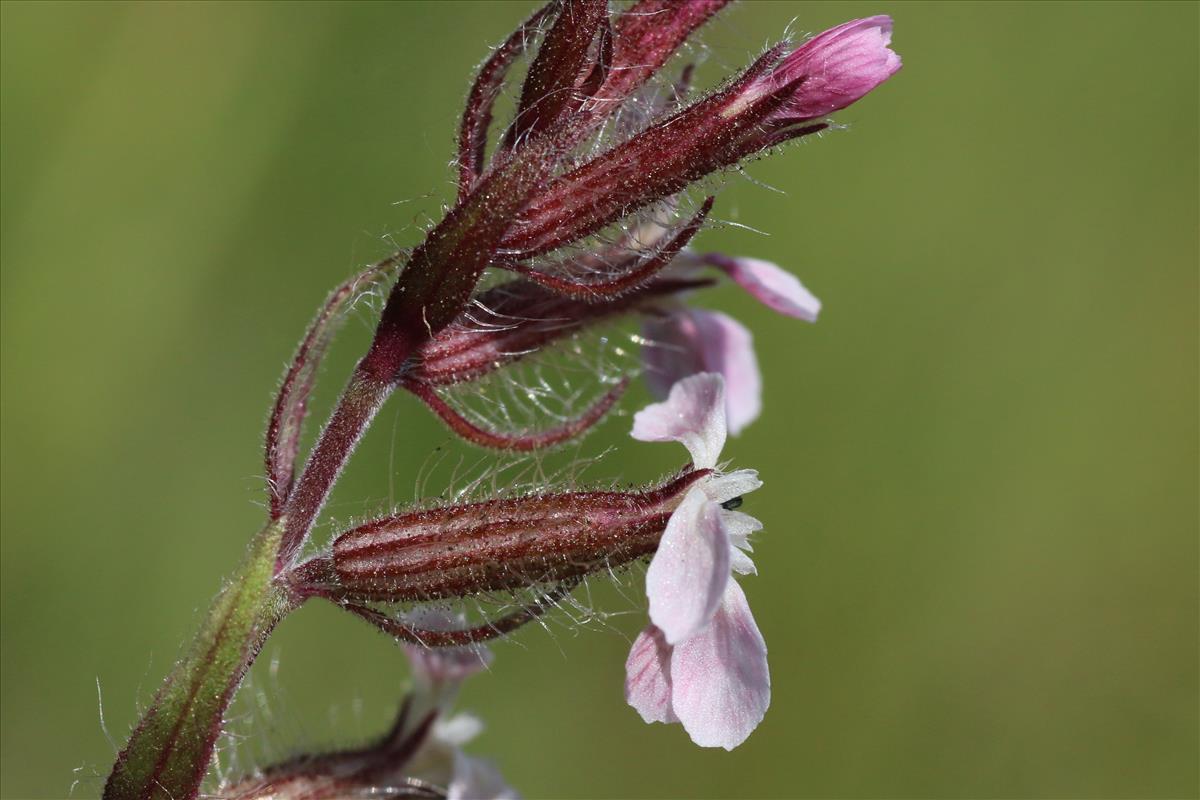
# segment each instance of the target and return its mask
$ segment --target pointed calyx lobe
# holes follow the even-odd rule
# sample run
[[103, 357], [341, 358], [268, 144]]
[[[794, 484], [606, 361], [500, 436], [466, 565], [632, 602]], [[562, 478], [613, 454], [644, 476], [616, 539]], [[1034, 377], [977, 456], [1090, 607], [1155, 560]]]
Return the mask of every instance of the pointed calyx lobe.
[[278, 518], [291, 491], [304, 423], [308, 410], [308, 404], [327, 347], [356, 301], [361, 295], [394, 275], [401, 261], [400, 257], [394, 256], [383, 260], [336, 287], [318, 312], [306, 333], [284, 377], [271, 413], [266, 439], [265, 464], [270, 502], [271, 519]]
[[535, 37], [540, 23], [553, 9], [553, 3], [540, 8], [503, 42], [481, 66], [467, 98], [458, 138], [459, 196], [460, 201], [473, 189], [484, 168], [488, 131], [492, 123], [494, 106], [504, 84], [509, 68], [525, 51], [528, 45]]

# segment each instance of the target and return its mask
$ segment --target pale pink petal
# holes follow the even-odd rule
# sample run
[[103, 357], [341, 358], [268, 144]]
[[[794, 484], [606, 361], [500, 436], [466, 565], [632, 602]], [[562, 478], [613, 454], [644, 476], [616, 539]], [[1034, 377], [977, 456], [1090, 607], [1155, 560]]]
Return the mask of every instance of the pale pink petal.
[[484, 729], [483, 721], [470, 713], [459, 713], [449, 718], [440, 718], [434, 723], [433, 736], [441, 742], [454, 747], [461, 747], [477, 737]]
[[[735, 545], [741, 547], [748, 536], [762, 529], [763, 525], [760, 521], [750, 515], [740, 511], [725, 511], [722, 516], [727, 531]], [[749, 549], [748, 544], [745, 549]]]
[[700, 633], [674, 646], [671, 662], [672, 699], [673, 708], [692, 740], [700, 746], [733, 749], [746, 739], [763, 718], [770, 701], [770, 683], [765, 644], [751, 613], [744, 594], [736, 582], [730, 580], [721, 604], [708, 627]]
[[678, 381], [671, 389], [667, 401], [650, 405], [635, 414], [631, 436], [642, 441], [679, 441], [689, 450], [696, 468], [713, 468], [726, 440], [726, 425], [724, 395], [724, 381], [720, 375], [703, 373]]
[[724, 375], [725, 381], [725, 402], [729, 431], [736, 436], [761, 414], [761, 376], [750, 331], [738, 321], [722, 313], [691, 309], [690, 314], [698, 331], [706, 370]]
[[750, 545], [750, 534], [762, 529], [762, 523], [747, 513], [743, 513], [739, 511], [721, 511], [721, 522], [725, 524], [725, 532], [730, 538], [730, 543], [733, 547], [731, 563], [733, 571], [741, 575], [758, 575], [758, 571], [748, 554], [755, 551]]
[[719, 373], [725, 378], [725, 405], [729, 431], [737, 435], [761, 413], [761, 377], [750, 331], [728, 315], [696, 309], [685, 309], [647, 324], [643, 330], [647, 343], [642, 350], [647, 369], [646, 376], [649, 387], [660, 396], [664, 383], [700, 371]]
[[733, 258], [719, 253], [710, 253], [703, 257], [706, 262], [721, 269], [750, 294], [769, 308], [781, 314], [811, 322], [816, 322], [822, 304], [793, 274], [768, 261], [746, 257]]
[[676, 644], [705, 627], [720, 604], [730, 577], [731, 545], [721, 520], [721, 507], [707, 499], [703, 491], [694, 486], [671, 516], [645, 576], [650, 619], [661, 630], [668, 644]]
[[658, 722], [669, 723], [678, 722], [671, 705], [670, 663], [671, 649], [660, 630], [653, 625], [649, 625], [638, 635], [631, 648], [626, 664], [625, 698], [646, 723]]
[[642, 349], [642, 358], [645, 369], [643, 378], [654, 397], [665, 399], [676, 382], [686, 377], [706, 371], [702, 349], [698, 344], [699, 334], [694, 323], [686, 312], [680, 311], [666, 315], [645, 317], [642, 327], [642, 335], [645, 343]]
[[758, 520], [746, 514], [735, 511], [723, 510], [722, 519], [733, 549], [731, 553], [731, 568], [734, 573], [742, 575], [752, 575], [757, 574], [755, 566], [748, 555], [753, 549], [748, 539], [749, 535], [761, 529], [762, 525]]

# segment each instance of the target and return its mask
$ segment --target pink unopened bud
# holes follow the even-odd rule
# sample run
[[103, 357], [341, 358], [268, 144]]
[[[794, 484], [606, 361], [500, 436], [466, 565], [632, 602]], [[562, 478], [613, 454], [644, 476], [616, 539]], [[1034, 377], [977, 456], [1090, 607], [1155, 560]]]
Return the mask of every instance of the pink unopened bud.
[[770, 74], [763, 77], [750, 91], [766, 94], [784, 85], [795, 85], [794, 91], [772, 121], [794, 123], [815, 119], [846, 107], [860, 99], [900, 69], [902, 59], [889, 47], [892, 31], [892, 19], [887, 16], [875, 16], [848, 22], [821, 33], [788, 55]]

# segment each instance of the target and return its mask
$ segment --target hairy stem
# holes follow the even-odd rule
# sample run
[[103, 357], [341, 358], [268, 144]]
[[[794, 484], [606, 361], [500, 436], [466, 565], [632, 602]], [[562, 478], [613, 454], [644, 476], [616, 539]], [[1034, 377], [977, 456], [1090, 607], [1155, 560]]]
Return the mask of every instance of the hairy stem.
[[271, 580], [299, 550], [341, 470], [373, 418], [394, 387], [391, 381], [379, 380], [361, 368], [355, 371], [280, 518], [269, 523], [253, 540], [242, 564], [212, 604], [185, 657], [176, 664], [118, 757], [104, 791], [105, 800], [186, 800], [197, 796], [223, 725], [224, 713], [242, 679], [276, 624], [299, 603]]
[[314, 522], [342, 469], [376, 414], [396, 385], [393, 381], [376, 377], [360, 367], [355, 372], [311, 454], [300, 478], [285, 507], [284, 516], [286, 522], [276, 561], [276, 572], [286, 569], [306, 540]]
[[175, 665], [119, 755], [106, 784], [103, 797], [107, 800], [186, 800], [197, 796], [223, 724], [223, 717], [240, 682], [276, 623], [294, 606], [283, 593], [272, 585], [274, 558], [282, 533], [282, 522], [272, 522], [256, 535], [237, 571], [215, 599], [185, 656]]

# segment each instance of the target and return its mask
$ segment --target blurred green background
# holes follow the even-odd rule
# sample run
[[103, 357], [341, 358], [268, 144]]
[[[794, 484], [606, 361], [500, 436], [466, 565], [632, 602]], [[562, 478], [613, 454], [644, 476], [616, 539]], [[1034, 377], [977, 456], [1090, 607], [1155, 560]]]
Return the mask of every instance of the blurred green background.
[[[593, 583], [596, 609], [619, 612], [607, 625], [532, 627], [499, 646], [493, 674], [468, 685], [461, 702], [489, 724], [470, 751], [491, 757], [527, 797], [1196, 797], [1198, 788], [1198, 389], [1198, 5], [745, 2], [707, 31], [709, 80], [743, 63], [788, 26], [814, 32], [855, 16], [891, 12], [905, 69], [870, 98], [837, 116], [851, 128], [790, 148], [749, 171], [787, 196], [735, 177], [719, 199], [717, 215], [770, 233], [764, 237], [730, 226], [704, 233], [698, 246], [770, 258], [794, 270], [827, 304], [816, 327], [771, 315], [729, 288], [708, 297], [753, 327], [765, 373], [765, 417], [725, 451], [768, 481], [748, 507], [767, 524], [755, 550], [761, 576], [744, 583], [771, 650], [774, 703], [760, 730], [735, 753], [694, 749], [678, 727], [645, 726], [620, 698], [627, 639], [644, 619], [635, 602]], [[472, 68], [529, 10], [529, 3], [68, 4], [2, 4], [3, 267], [3, 795], [40, 797], [96, 795], [114, 753], [101, 728], [97, 681], [110, 734], [122, 739], [262, 516], [259, 449], [267, 404], [285, 361], [325, 290], [397, 242], [416, 243], [420, 221], [447, 197], [456, 119]], [[391, 714], [407, 668], [391, 643], [329, 607], [311, 606], [287, 620], [252, 676], [251, 750], [277, 755], [371, 736]], [[446, 432], [407, 397], [387, 407], [335, 496], [331, 514], [342, 520], [403, 497]], [[620, 446], [588, 475], [645, 481], [682, 462], [682, 451], [628, 441], [626, 416], [584, 442], [583, 455]], [[326, 375], [326, 405], [367, 334], [354, 323]]]

